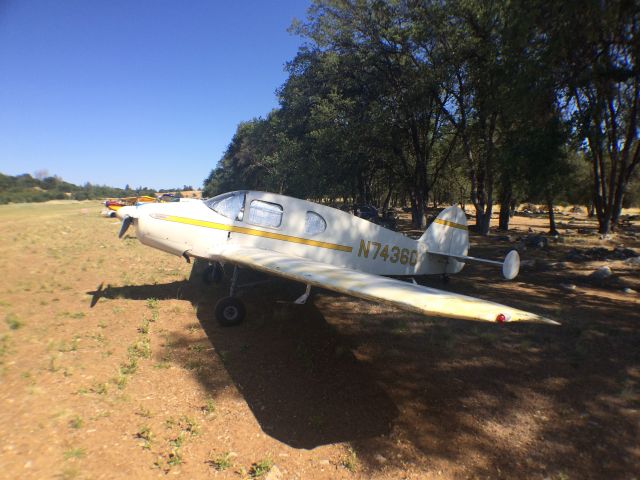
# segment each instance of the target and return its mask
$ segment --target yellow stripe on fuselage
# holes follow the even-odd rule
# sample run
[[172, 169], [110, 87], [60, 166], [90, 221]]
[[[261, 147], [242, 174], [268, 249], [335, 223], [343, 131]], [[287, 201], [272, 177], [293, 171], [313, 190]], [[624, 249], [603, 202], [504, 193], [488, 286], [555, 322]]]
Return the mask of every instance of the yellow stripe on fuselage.
[[167, 221], [226, 231], [267, 238], [306, 245], [348, 252], [352, 252], [352, 247], [348, 246], [313, 240], [271, 232], [249, 228], [206, 221], [183, 217], [167, 215], [152, 215], [154, 218]]
[[438, 223], [439, 224], [456, 228], [463, 230], [468, 230], [468, 227], [465, 225], [438, 218], [434, 219], [434, 223]]

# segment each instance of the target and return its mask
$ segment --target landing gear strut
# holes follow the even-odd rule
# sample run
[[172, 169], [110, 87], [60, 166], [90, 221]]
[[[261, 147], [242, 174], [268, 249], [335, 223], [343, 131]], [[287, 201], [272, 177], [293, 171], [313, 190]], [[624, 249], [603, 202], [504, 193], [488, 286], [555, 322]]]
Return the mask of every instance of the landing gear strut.
[[231, 281], [229, 296], [221, 299], [217, 302], [215, 309], [216, 318], [220, 325], [226, 327], [238, 325], [243, 321], [246, 313], [245, 307], [242, 300], [234, 296], [236, 290], [239, 271], [239, 267], [235, 265]]
[[209, 285], [215, 283], [220, 283], [224, 276], [224, 271], [219, 262], [214, 262], [209, 264], [202, 274], [202, 279], [205, 284]]

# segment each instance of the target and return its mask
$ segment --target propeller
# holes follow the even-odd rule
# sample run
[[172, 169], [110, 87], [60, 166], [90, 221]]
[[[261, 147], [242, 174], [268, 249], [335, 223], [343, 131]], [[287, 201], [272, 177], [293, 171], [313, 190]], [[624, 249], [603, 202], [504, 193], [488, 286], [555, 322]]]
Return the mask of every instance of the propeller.
[[123, 218], [120, 230], [118, 236], [120, 238], [122, 238], [125, 234], [130, 226], [133, 222], [134, 218], [126, 214]]

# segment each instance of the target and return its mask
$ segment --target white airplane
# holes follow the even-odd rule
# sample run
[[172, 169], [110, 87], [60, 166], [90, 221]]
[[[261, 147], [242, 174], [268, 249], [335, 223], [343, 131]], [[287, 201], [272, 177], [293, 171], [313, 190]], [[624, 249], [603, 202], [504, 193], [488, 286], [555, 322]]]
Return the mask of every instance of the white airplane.
[[542, 316], [489, 301], [427, 287], [386, 276], [407, 277], [429, 274], [447, 275], [459, 272], [467, 261], [476, 261], [501, 266], [505, 279], [514, 279], [519, 272], [519, 257], [515, 249], [509, 253], [503, 262], [468, 257], [469, 240], [465, 213], [455, 205], [444, 209], [419, 239], [415, 240], [340, 210], [311, 202], [277, 194], [255, 191], [235, 191], [206, 200], [175, 203], [155, 203], [123, 207], [116, 213], [122, 220], [119, 238], [123, 237], [130, 225], [135, 225], [137, 239], [143, 244], [183, 257], [189, 262], [192, 257], [210, 262], [204, 277], [210, 281], [221, 281], [224, 272], [222, 265], [229, 263], [234, 265], [229, 295], [216, 304], [216, 317], [223, 326], [239, 324], [245, 316], [244, 304], [236, 295], [239, 267], [246, 267], [306, 284], [307, 290], [295, 303], [305, 303], [312, 285], [360, 298], [388, 304], [424, 315], [501, 323], [521, 321], [554, 324], [558, 323]]

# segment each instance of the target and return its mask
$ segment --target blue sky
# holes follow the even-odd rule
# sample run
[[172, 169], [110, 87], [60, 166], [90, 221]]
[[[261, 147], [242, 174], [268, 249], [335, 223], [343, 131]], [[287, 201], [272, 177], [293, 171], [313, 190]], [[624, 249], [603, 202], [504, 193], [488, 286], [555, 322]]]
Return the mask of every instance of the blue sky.
[[303, 40], [286, 32], [293, 18], [304, 19], [309, 0], [258, 1], [145, 0], [0, 0], [0, 172], [12, 175], [44, 169], [71, 182], [168, 188], [188, 184], [199, 187], [227, 148], [238, 122], [265, 115], [278, 104], [275, 91], [285, 80], [284, 63], [294, 57]]

